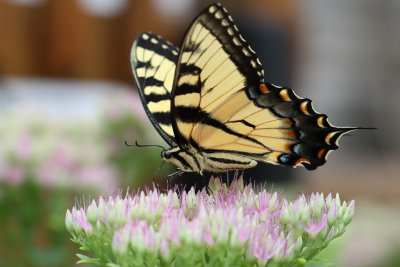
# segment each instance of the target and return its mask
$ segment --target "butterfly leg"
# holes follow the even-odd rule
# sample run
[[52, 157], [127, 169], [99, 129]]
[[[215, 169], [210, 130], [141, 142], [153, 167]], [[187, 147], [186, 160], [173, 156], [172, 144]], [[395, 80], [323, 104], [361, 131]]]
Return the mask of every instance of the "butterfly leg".
[[171, 184], [173, 178], [179, 176], [180, 176], [185, 172], [180, 169], [177, 169], [177, 171], [173, 173], [168, 175], [167, 178], [168, 184]]
[[168, 175], [167, 177], [170, 178], [177, 176], [180, 176], [185, 172], [179, 169], [177, 169], [177, 171], [173, 173]]

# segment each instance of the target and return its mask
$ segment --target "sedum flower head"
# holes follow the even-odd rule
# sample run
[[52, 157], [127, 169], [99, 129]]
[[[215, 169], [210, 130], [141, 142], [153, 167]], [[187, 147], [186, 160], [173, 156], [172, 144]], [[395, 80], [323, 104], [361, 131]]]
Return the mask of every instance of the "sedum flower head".
[[339, 196], [333, 197], [317, 193], [310, 196], [298, 195], [295, 200], [290, 201], [276, 193], [269, 192], [264, 189], [256, 190], [250, 185], [244, 185], [242, 179], [234, 180], [229, 186], [216, 179], [212, 178], [207, 189], [196, 192], [193, 188], [186, 192], [181, 192], [175, 189], [162, 194], [158, 189], [139, 191], [122, 196], [121, 193], [107, 199], [100, 198], [89, 203], [85, 206], [76, 206], [66, 213], [66, 227], [72, 236], [72, 240], [80, 245], [81, 249], [90, 251], [94, 257], [79, 255], [81, 263], [90, 263], [105, 266], [231, 266], [288, 266], [305, 263], [310, 260], [333, 239], [343, 234], [346, 226], [352, 219], [354, 211], [354, 201], [340, 203]]

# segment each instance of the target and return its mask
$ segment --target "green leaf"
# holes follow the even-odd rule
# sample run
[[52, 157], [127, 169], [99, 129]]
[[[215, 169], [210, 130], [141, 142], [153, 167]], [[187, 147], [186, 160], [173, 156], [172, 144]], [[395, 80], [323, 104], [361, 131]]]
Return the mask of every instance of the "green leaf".
[[99, 265], [100, 263], [99, 259], [95, 258], [91, 258], [82, 254], [75, 254], [81, 259], [76, 263], [80, 264], [83, 263], [87, 263]]

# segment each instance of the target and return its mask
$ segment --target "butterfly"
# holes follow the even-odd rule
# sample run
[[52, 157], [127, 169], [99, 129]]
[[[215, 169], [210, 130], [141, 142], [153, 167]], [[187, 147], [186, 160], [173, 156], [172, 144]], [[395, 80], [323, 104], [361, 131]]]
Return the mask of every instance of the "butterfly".
[[298, 97], [291, 89], [265, 82], [263, 68], [255, 53], [242, 36], [225, 8], [220, 4], [211, 4], [196, 17], [187, 31], [180, 49], [159, 36], [149, 32], [142, 33], [135, 39], [131, 51], [131, 62], [134, 78], [139, 90], [142, 103], [147, 114], [154, 127], [171, 148], [162, 150], [161, 156], [164, 161], [172, 163], [177, 166], [179, 172], [194, 172], [202, 174], [205, 170], [215, 173], [252, 168], [259, 162], [296, 167], [303, 166], [309, 169], [314, 169], [324, 164], [329, 152], [338, 148], [338, 139], [345, 133], [359, 127], [337, 127], [330, 124], [327, 119], [327, 115], [318, 113], [313, 109], [310, 99]]

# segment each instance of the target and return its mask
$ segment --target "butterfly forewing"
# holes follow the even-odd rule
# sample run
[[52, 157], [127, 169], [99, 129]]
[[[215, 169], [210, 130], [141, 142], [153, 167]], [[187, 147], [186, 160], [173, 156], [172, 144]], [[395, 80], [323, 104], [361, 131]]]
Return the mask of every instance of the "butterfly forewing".
[[248, 88], [258, 88], [263, 82], [263, 71], [260, 63], [254, 52], [240, 34], [232, 19], [223, 7], [217, 4], [209, 7], [197, 17], [188, 31], [182, 47], [176, 75], [176, 84], [172, 109], [176, 123], [176, 129], [181, 135], [181, 143], [189, 143], [197, 145], [202, 151], [223, 151], [263, 157], [274, 151], [290, 152], [288, 147], [295, 142], [293, 131], [289, 129], [292, 125], [290, 120], [279, 118], [264, 107], [258, 107], [247, 95]]
[[[211, 112], [221, 105], [237, 92], [249, 86], [255, 86], [263, 81], [263, 70], [254, 52], [240, 34], [226, 10], [220, 4], [214, 4], [203, 11], [193, 22], [187, 32], [181, 48], [175, 78], [175, 86], [172, 93], [174, 97], [172, 106], [173, 122], [179, 143], [183, 145], [189, 144], [194, 130], [200, 122], [212, 124], [219, 130], [223, 120], [212, 120]], [[198, 140], [193, 141], [199, 144]]]
[[178, 49], [174, 46], [157, 35], [150, 33], [143, 33], [136, 38], [133, 44], [131, 51], [131, 63], [134, 76], [137, 85], [139, 89], [141, 99], [146, 112], [153, 125], [167, 143], [172, 146], [176, 144], [171, 121], [171, 114], [170, 110], [171, 104], [171, 92], [173, 87], [173, 83], [178, 55]]

